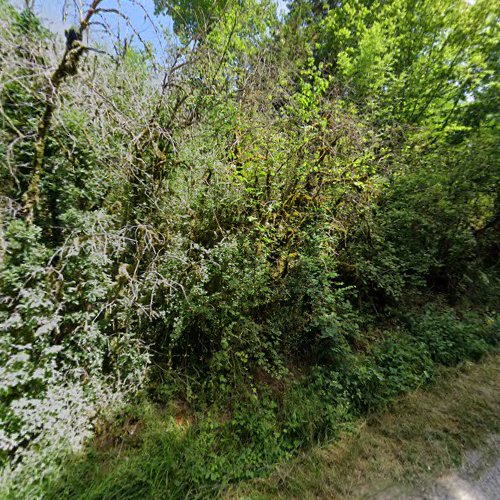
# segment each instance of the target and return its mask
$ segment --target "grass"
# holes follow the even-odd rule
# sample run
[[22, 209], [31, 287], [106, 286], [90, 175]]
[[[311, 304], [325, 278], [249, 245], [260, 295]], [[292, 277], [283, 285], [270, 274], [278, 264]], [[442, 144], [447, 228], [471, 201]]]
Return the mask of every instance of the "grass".
[[[342, 434], [334, 446], [314, 447], [321, 440], [316, 434], [331, 413], [323, 411], [324, 401], [317, 392], [331, 392], [330, 384], [324, 389], [324, 380], [317, 386], [308, 387], [309, 392], [301, 390], [280, 408], [272, 398], [262, 396], [248, 401], [235, 400], [230, 414], [210, 413], [188, 416], [182, 408], [158, 408], [150, 404], [133, 408], [101, 433], [85, 453], [65, 463], [59, 479], [47, 485], [45, 498], [86, 499], [201, 499], [221, 497], [234, 498], [354, 498], [385, 489], [396, 483], [410, 485], [459, 463], [464, 450], [481, 446], [491, 434], [500, 431], [499, 416], [500, 354], [483, 357], [481, 364], [464, 363], [456, 368], [441, 369], [436, 383], [397, 400], [390, 409], [363, 420], [335, 412], [332, 417], [339, 427], [343, 421], [351, 432]], [[376, 389], [363, 387], [363, 379], [355, 386], [370, 394]], [[390, 368], [399, 357], [381, 360]], [[299, 448], [311, 450], [292, 459]], [[381, 390], [391, 381], [383, 380]]]
[[226, 498], [272, 499], [277, 498], [297, 499], [312, 498], [360, 498], [381, 493], [395, 485], [402, 489], [411, 488], [459, 464], [466, 450], [487, 447], [491, 435], [500, 432], [500, 354], [496, 353], [487, 357], [479, 364], [465, 363], [458, 367], [444, 370], [435, 385], [414, 392], [398, 400], [389, 411], [371, 417], [361, 423], [354, 434], [345, 435], [334, 445], [314, 449], [287, 463], [282, 464], [267, 478], [258, 479], [239, 484], [226, 491]]

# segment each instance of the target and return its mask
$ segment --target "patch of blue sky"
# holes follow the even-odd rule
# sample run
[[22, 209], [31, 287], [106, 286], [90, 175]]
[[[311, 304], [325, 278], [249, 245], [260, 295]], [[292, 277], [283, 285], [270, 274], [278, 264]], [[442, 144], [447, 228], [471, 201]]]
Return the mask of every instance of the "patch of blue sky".
[[[172, 19], [166, 15], [155, 15], [154, 0], [103, 0], [100, 8], [120, 11], [122, 15], [111, 12], [104, 12], [100, 20], [103, 25], [98, 29], [94, 29], [95, 36], [103, 43], [109, 42], [110, 32], [115, 40], [118, 35], [120, 40], [130, 39], [132, 37], [139, 41], [151, 44], [157, 49], [161, 49], [161, 39], [158, 35], [158, 30], [172, 32]], [[61, 34], [70, 26], [78, 21], [78, 8], [80, 4], [84, 13], [90, 2], [79, 0], [35, 0], [35, 10], [46, 26], [55, 32]], [[277, 0], [278, 12], [282, 15], [286, 13], [287, 7], [285, 0]], [[16, 7], [21, 8], [25, 5], [25, 0], [11, 0]]]

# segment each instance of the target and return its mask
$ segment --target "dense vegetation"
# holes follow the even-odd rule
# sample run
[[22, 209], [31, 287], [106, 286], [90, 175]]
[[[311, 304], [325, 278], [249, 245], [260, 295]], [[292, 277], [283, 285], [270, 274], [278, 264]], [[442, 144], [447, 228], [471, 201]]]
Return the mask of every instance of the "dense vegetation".
[[264, 474], [275, 464], [307, 446], [333, 439], [356, 419], [431, 380], [439, 367], [478, 358], [499, 341], [500, 180], [499, 103], [499, 3], [488, 0], [404, 0], [292, 1], [283, 20], [270, 0], [156, 1], [156, 9], [173, 17], [173, 33], [159, 33], [161, 45], [122, 42], [90, 50], [85, 34], [120, 12], [118, 3], [90, 1], [65, 42], [46, 29], [29, 8], [21, 12], [0, 0], [0, 459], [3, 498], [191, 498], [215, 496], [230, 483]]

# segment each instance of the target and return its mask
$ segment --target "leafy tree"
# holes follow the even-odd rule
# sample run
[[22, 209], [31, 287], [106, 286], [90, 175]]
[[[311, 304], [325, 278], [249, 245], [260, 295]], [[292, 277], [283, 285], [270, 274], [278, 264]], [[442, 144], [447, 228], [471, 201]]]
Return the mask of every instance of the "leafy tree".
[[[322, 439], [331, 439], [354, 419], [430, 379], [437, 365], [477, 358], [498, 341], [497, 322], [500, 185], [498, 129], [498, 5], [487, 1], [413, 0], [323, 2], [296, 0], [283, 20], [270, 0], [206, 2], [156, 2], [156, 9], [172, 15], [175, 33], [161, 57], [146, 45], [120, 45], [118, 57], [88, 48], [79, 35], [120, 12], [120, 5], [104, 6], [97, 0], [83, 14], [75, 39], [65, 43], [44, 29], [32, 11], [19, 12], [0, 0], [0, 331], [0, 460], [4, 467], [0, 496], [44, 497], [47, 487], [83, 495], [93, 473], [87, 470], [77, 492], [53, 483], [71, 453], [79, 452], [113, 412], [127, 422], [126, 405], [143, 397], [142, 417], [159, 401], [163, 417], [138, 459], [117, 468], [121, 491], [110, 481], [96, 485], [97, 496], [164, 495], [166, 483], [179, 496], [219, 491], [228, 482], [256, 476], [272, 463]], [[165, 420], [170, 405], [181, 405], [196, 415], [189, 430]]]

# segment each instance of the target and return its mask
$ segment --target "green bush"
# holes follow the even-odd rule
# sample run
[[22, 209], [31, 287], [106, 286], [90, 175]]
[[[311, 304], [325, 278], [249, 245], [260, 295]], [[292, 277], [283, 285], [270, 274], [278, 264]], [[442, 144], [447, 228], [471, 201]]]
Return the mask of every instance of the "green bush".
[[498, 341], [498, 325], [494, 321], [468, 311], [465, 319], [460, 319], [456, 311], [449, 308], [444, 309], [432, 306], [427, 308], [422, 315], [412, 319], [411, 324], [411, 330], [413, 335], [426, 345], [431, 357], [434, 362], [448, 366], [454, 365], [461, 361], [468, 359], [478, 360], [490, 347]]
[[[112, 498], [149, 497], [209, 497], [231, 482], [262, 475], [272, 465], [311, 445], [335, 438], [357, 418], [377, 410], [431, 379], [439, 366], [478, 358], [498, 341], [498, 259], [500, 188], [498, 125], [498, 2], [442, 0], [421, 2], [416, 16], [413, 2], [348, 0], [340, 2], [291, 1], [289, 16], [279, 17], [270, 0], [226, 2], [217, 23], [207, 22], [205, 31], [194, 19], [191, 2], [154, 1], [157, 15], [175, 8], [175, 32], [182, 38], [193, 33], [193, 42], [182, 47], [162, 29], [148, 30], [163, 37], [162, 43], [141, 45], [144, 39], [116, 40], [116, 58], [74, 43], [71, 48], [45, 29], [29, 7], [20, 13], [6, 0], [0, 0], [0, 377], [0, 496]], [[91, 439], [110, 413], [116, 416], [111, 442], [128, 433], [131, 418], [142, 426], [137, 438], [124, 439], [117, 458], [93, 448]], [[94, 40], [93, 29], [121, 11], [118, 5], [81, 12], [83, 39]], [[189, 425], [178, 425], [171, 401], [189, 407]], [[131, 416], [127, 407], [140, 392], [150, 399]], [[194, 10], [210, 22], [209, 2], [203, 1]], [[74, 469], [66, 470], [66, 458], [75, 455]]]

